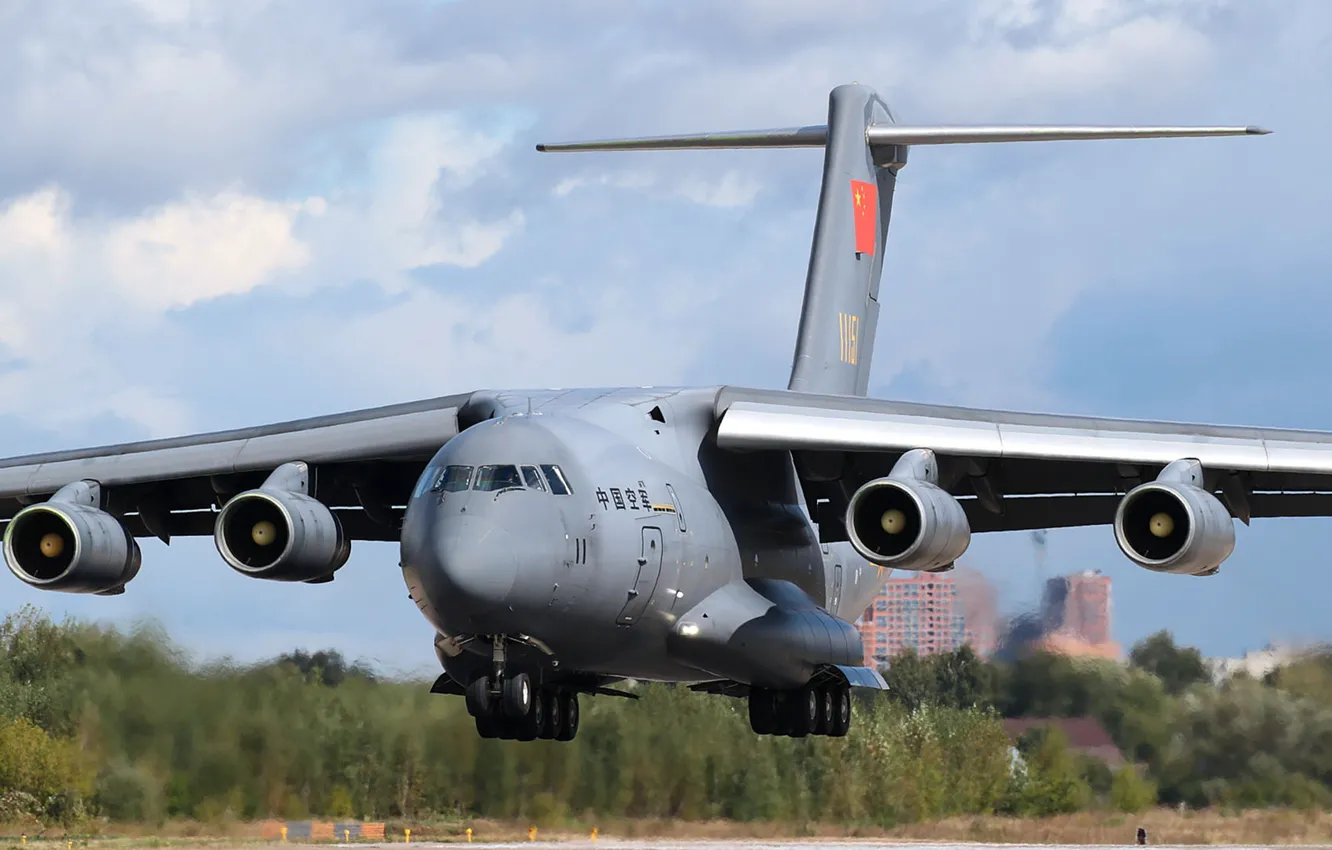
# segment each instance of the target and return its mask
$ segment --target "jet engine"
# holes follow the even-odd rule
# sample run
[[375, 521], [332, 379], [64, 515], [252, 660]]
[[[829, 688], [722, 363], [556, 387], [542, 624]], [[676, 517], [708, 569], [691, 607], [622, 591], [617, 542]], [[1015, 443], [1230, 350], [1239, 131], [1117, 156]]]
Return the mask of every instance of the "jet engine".
[[6, 527], [4, 535], [4, 555], [11, 570], [21, 581], [43, 590], [110, 595], [122, 593], [126, 584], [137, 575], [141, 564], [141, 552], [132, 535], [116, 518], [100, 509], [100, 487], [96, 482], [80, 481], [62, 488], [48, 502], [32, 505], [19, 511]]
[[1155, 481], [1140, 485], [1126, 495], [1117, 509], [1113, 526], [1117, 542], [1123, 552], [1137, 565], [1157, 572], [1193, 575], [1208, 575], [1216, 572], [1220, 564], [1232, 553], [1235, 542], [1234, 524], [1230, 512], [1220, 500], [1202, 487], [1202, 469], [1196, 461], [1178, 461], [1169, 465]]
[[932, 451], [919, 449], [904, 454], [887, 477], [872, 480], [861, 486], [849, 500], [846, 522], [849, 539], [859, 554], [876, 565], [916, 571], [940, 570], [952, 564], [970, 545], [970, 527], [961, 504], [937, 485], [937, 462]]
[[350, 544], [338, 519], [329, 508], [308, 494], [308, 470], [304, 463], [280, 466], [259, 489], [243, 492], [229, 500], [219, 514], [215, 527], [215, 543], [224, 560], [233, 568], [247, 576], [278, 581], [315, 583], [331, 580], [334, 573], [346, 563], [350, 554]]

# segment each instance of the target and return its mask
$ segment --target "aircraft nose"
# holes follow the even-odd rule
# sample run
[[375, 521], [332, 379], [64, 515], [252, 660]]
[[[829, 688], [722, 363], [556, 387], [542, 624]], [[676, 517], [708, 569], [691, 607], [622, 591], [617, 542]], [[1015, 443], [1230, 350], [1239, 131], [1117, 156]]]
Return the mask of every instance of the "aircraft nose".
[[438, 563], [450, 597], [448, 602], [474, 616], [492, 611], [507, 604], [518, 573], [511, 535], [496, 523], [483, 518], [457, 517], [441, 529], [437, 542]]

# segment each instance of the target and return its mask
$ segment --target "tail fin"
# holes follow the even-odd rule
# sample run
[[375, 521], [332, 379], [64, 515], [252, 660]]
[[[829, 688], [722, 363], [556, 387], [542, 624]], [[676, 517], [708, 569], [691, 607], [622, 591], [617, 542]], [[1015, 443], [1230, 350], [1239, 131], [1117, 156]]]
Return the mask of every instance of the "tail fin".
[[825, 147], [824, 171], [790, 385], [791, 390], [847, 395], [866, 394], [879, 309], [878, 291], [897, 172], [906, 164], [908, 146], [965, 143], [1149, 138], [1267, 134], [1258, 127], [942, 126], [898, 126], [885, 103], [868, 86], [843, 85], [831, 90], [828, 124], [782, 129], [653, 137], [536, 145], [540, 152], [742, 148]]

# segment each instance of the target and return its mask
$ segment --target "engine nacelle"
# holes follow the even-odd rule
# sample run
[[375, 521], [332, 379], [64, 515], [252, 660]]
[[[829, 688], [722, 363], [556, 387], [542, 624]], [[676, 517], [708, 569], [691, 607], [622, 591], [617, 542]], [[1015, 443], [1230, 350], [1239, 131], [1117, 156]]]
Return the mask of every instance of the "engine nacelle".
[[1201, 468], [1194, 462], [1177, 462], [1168, 467], [1156, 481], [1140, 485], [1129, 492], [1120, 503], [1114, 519], [1114, 531], [1119, 548], [1136, 564], [1152, 571], [1177, 574], [1204, 575], [1214, 573], [1222, 562], [1233, 552], [1235, 541], [1234, 523], [1230, 512], [1220, 500], [1198, 485], [1202, 483]]
[[99, 488], [95, 482], [78, 482], [61, 489], [49, 502], [29, 506], [18, 512], [5, 529], [4, 552], [9, 568], [19, 579], [36, 588], [63, 592], [113, 595], [123, 592], [125, 585], [137, 575], [141, 564], [141, 552], [132, 535], [116, 518], [98, 508]]
[[[278, 581], [315, 583], [330, 580], [336, 570], [345, 564], [350, 554], [350, 544], [338, 519], [327, 506], [305, 493], [305, 464], [287, 464], [274, 473], [262, 488], [241, 493], [229, 500], [219, 514], [215, 527], [215, 543], [224, 560], [233, 568], [247, 576]], [[282, 487], [295, 477], [299, 477], [299, 486]]]
[[937, 463], [929, 450], [914, 450], [904, 455], [888, 476], [865, 483], [852, 495], [847, 508], [846, 525], [850, 541], [860, 555], [876, 565], [914, 571], [939, 570], [951, 565], [969, 546], [971, 532], [964, 510], [956, 499], [937, 485]]

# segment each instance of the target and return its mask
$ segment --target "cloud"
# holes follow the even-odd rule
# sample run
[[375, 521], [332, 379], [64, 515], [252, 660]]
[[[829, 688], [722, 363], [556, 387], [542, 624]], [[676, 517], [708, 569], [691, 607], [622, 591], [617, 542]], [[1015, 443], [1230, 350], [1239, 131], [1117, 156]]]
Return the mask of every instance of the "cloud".
[[309, 260], [309, 249], [293, 235], [293, 218], [301, 211], [320, 211], [324, 204], [316, 202], [306, 205], [280, 204], [232, 193], [224, 193], [214, 197], [167, 205], [142, 217], [114, 225], [104, 237], [106, 274], [130, 301], [136, 302], [141, 309], [156, 311], [187, 306], [209, 298], [244, 294], [280, 273], [303, 267]]

